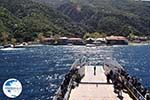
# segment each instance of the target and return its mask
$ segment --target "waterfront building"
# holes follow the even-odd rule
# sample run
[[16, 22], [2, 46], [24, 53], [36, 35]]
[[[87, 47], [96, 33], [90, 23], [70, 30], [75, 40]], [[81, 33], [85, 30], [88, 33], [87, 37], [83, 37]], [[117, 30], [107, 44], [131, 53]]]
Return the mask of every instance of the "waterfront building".
[[68, 40], [68, 44], [77, 45], [85, 45], [85, 41], [84, 43], [83, 39], [79, 38], [69, 38]]
[[108, 36], [110, 37], [106, 37], [107, 45], [128, 45], [128, 41], [126, 37], [120, 36]]

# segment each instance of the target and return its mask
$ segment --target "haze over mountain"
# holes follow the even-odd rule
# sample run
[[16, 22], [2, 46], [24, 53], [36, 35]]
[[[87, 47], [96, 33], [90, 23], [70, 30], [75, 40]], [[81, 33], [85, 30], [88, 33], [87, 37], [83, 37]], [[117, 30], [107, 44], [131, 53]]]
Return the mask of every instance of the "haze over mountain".
[[131, 0], [31, 0], [0, 0], [0, 33], [3, 32], [8, 33], [9, 37], [13, 37], [20, 41], [34, 40], [37, 35], [42, 32], [45, 36], [49, 36], [53, 35], [58, 34], [62, 36], [73, 36], [82, 37], [87, 32], [102, 32], [108, 35], [122, 35], [127, 36], [132, 33], [139, 35], [150, 35], [150, 2], [137, 1]]

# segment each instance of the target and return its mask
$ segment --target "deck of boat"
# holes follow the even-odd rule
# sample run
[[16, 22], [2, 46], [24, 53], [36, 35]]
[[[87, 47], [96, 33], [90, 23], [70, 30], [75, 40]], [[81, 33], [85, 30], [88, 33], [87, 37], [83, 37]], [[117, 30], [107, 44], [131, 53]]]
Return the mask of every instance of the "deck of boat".
[[[114, 91], [113, 84], [107, 84], [106, 76], [105, 76], [103, 67], [101, 66], [96, 66], [96, 75], [94, 75], [94, 66], [85, 66], [85, 75], [78, 87], [77, 87], [74, 89], [72, 89], [69, 99], [70, 100], [120, 100], [117, 96], [116, 92], [115, 94]], [[125, 93], [121, 94], [123, 95], [123, 100], [132, 100], [129, 96], [129, 95]]]

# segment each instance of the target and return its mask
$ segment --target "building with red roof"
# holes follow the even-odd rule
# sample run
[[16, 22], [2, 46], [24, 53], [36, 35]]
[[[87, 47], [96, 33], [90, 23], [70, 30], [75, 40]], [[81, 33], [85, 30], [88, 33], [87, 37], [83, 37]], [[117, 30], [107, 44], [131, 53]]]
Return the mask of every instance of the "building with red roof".
[[126, 37], [120, 36], [108, 36], [110, 37], [106, 37], [107, 45], [128, 45], [128, 39]]

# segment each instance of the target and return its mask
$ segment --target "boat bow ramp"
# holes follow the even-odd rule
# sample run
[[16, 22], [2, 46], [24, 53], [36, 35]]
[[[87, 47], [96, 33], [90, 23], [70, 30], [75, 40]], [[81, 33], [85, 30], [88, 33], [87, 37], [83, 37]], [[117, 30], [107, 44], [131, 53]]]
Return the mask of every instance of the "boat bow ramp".
[[[113, 84], [108, 84], [107, 81], [106, 77], [105, 72], [102, 66], [90, 66], [85, 66], [85, 75], [79, 84], [77, 88], [76, 86], [73, 90], [72, 88], [69, 98], [69, 100], [120, 100], [120, 99], [116, 93], [114, 92], [114, 88]], [[133, 100], [128, 94], [123, 92], [122, 95], [122, 100]], [[95, 74], [94, 71], [94, 67], [95, 67]]]

